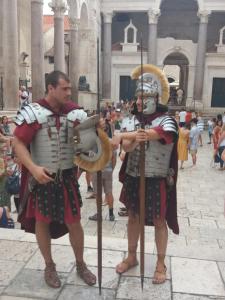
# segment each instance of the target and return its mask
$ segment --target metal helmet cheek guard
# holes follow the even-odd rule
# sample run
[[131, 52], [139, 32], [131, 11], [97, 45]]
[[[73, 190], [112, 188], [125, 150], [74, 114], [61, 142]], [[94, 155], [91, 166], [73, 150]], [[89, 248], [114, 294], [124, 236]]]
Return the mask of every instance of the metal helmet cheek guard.
[[146, 65], [136, 67], [132, 72], [131, 77], [133, 79], [137, 79], [137, 83], [136, 96], [143, 96], [145, 99], [143, 114], [151, 114], [153, 109], [153, 100], [155, 101], [156, 98], [158, 98], [158, 103], [165, 105], [167, 104], [169, 97], [169, 86], [168, 81], [165, 75], [162, 70], [155, 66], [148, 64], [144, 64]]
[[104, 168], [111, 158], [112, 154], [112, 150], [110, 142], [108, 137], [106, 133], [102, 129], [98, 128], [96, 130], [96, 125], [99, 121], [99, 117], [100, 116], [96, 115], [91, 117], [84, 121], [74, 128], [74, 144], [75, 156], [74, 163], [81, 168], [86, 170], [90, 172], [95, 172], [104, 169]]

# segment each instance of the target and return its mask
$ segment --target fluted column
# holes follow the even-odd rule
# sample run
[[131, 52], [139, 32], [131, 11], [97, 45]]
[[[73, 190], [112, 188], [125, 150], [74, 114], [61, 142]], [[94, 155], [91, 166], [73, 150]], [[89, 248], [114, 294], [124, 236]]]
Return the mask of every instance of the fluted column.
[[104, 16], [104, 26], [103, 55], [103, 77], [102, 75], [103, 81], [103, 87], [102, 85], [103, 93], [103, 99], [111, 99], [111, 56], [112, 36], [112, 18], [113, 14], [111, 13], [105, 13]]
[[205, 63], [205, 59], [207, 43], [207, 35], [208, 19], [210, 12], [208, 11], [199, 11], [198, 15], [200, 19], [199, 29], [198, 42], [197, 48], [196, 65], [195, 75], [194, 90], [194, 100], [202, 100], [203, 87], [204, 77]]
[[31, 0], [31, 60], [32, 82], [32, 98], [34, 101], [43, 97], [44, 97], [45, 93], [44, 67], [44, 61], [43, 38], [43, 0]]
[[4, 10], [7, 14], [5, 13], [3, 18], [4, 26], [4, 45], [3, 49], [4, 61], [3, 60], [4, 68], [4, 109], [10, 110], [14, 110], [18, 108], [19, 75], [18, 54], [18, 34], [17, 11], [17, 0], [8, 0], [4, 2]]
[[72, 91], [71, 99], [75, 102], [78, 103], [78, 92], [79, 62], [79, 26], [80, 20], [69, 16], [70, 28], [70, 40], [69, 61], [69, 75], [71, 83]]
[[149, 10], [148, 13], [149, 20], [148, 39], [148, 63], [156, 65], [157, 63], [157, 29], [158, 19], [160, 15], [160, 10]]
[[64, 35], [64, 14], [66, 11], [66, 5], [64, 1], [62, 0], [52, 0], [52, 1], [49, 5], [54, 13], [54, 68], [55, 70], [59, 70], [63, 72], [65, 72], [65, 64]]

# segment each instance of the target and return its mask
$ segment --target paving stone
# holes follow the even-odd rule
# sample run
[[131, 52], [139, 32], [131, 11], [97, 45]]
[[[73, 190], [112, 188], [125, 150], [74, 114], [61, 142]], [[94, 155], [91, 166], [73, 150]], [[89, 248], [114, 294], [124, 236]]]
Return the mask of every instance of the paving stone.
[[24, 266], [24, 263], [22, 262], [18, 262], [6, 260], [4, 259], [5, 260], [0, 260], [0, 285], [3, 286], [7, 286]]
[[0, 295], [0, 300], [40, 300], [37, 298], [29, 298], [31, 297], [27, 298], [23, 297], [10, 296], [2, 295], [1, 297]]
[[[118, 284], [119, 279], [119, 275], [116, 273], [115, 268], [107, 268], [103, 267], [102, 270], [102, 288], [112, 289], [116, 289]], [[80, 278], [77, 274], [75, 267], [72, 272], [70, 274], [67, 280], [67, 284], [71, 284], [87, 286]], [[89, 267], [89, 268], [96, 276], [98, 278], [97, 276], [98, 272], [97, 267]], [[96, 287], [98, 284], [97, 282], [97, 284]]]
[[[5, 288], [4, 286], [0, 286], [0, 296], [1, 294]], [[1, 300], [1, 296], [0, 298]]]
[[25, 232], [23, 230], [13, 229], [14, 230], [10, 229], [7, 230], [3, 228], [0, 228], [0, 234], [1, 240], [10, 240], [19, 241], [25, 234]]
[[9, 260], [26, 262], [30, 257], [30, 256], [34, 254], [38, 247], [37, 244], [33, 244], [25, 242], [13, 241], [0, 240], [0, 258], [3, 258], [3, 256], [5, 260]]
[[218, 262], [218, 266], [221, 274], [224, 281], [225, 283], [225, 262]]
[[[102, 259], [104, 267], [115, 268], [115, 267], [124, 257], [124, 252], [114, 251], [107, 250], [103, 250], [102, 253]], [[84, 255], [86, 264], [90, 266], [97, 266], [97, 249], [93, 249], [85, 248]]]
[[173, 293], [173, 300], [211, 300], [209, 299], [214, 300], [212, 299], [217, 300], [223, 300], [225, 299], [224, 297], [220, 297], [216, 296], [217, 297], [210, 296], [210, 297], [194, 295], [190, 294], [192, 295], [185, 294]]
[[[52, 248], [52, 253], [53, 259], [56, 264], [57, 271], [60, 272], [70, 272], [72, 269], [74, 265], [75, 259], [73, 251], [71, 246], [53, 245]], [[35, 253], [35, 254], [29, 261], [26, 265], [25, 269], [29, 269], [44, 270], [45, 266], [43, 258], [39, 250]]]
[[[28, 269], [23, 269], [19, 274], [7, 288], [4, 292], [6, 295], [22, 297], [23, 300], [26, 297], [31, 298], [29, 297], [40, 298], [49, 299], [49, 300], [57, 298], [59, 294], [61, 289], [57, 289], [49, 288], [46, 284], [44, 280], [44, 275], [43, 271], [40, 271]], [[59, 276], [63, 283], [65, 280], [65, 275], [61, 273]]]
[[202, 238], [202, 237], [197, 239], [195, 238], [187, 237], [187, 245], [205, 246], [210, 246], [208, 247], [217, 249], [219, 248], [219, 244], [217, 240], [215, 239], [210, 239], [210, 240], [205, 237], [206, 238]]
[[142, 293], [140, 278], [134, 277], [122, 277], [119, 286], [116, 299], [120, 299], [141, 300], [147, 300], [151, 299], [158, 300], [171, 300], [171, 296], [170, 283], [168, 280], [162, 285], [153, 285], [151, 281], [151, 279], [145, 278], [144, 283], [144, 288]]
[[225, 292], [223, 283], [220, 276], [219, 271], [215, 262], [189, 259], [185, 259], [174, 257], [171, 260], [171, 266], [173, 285], [173, 292], [184, 293], [189, 293], [203, 295], [221, 296], [225, 296]]
[[191, 218], [189, 218], [190, 224], [191, 227], [195, 227], [212, 228], [217, 228], [217, 226], [215, 220], [205, 219], [201, 219], [189, 217]]
[[57, 300], [72, 300], [76, 299], [83, 300], [110, 300], [115, 299], [115, 291], [108, 289], [102, 289], [102, 294], [103, 295], [99, 296], [99, 292], [98, 288], [92, 287], [74, 286], [66, 285], [62, 292]]

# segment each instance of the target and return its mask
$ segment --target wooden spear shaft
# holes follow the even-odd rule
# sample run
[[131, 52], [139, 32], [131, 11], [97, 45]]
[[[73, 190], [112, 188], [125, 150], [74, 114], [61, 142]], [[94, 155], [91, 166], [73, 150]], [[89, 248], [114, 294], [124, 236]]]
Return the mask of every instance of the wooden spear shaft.
[[[97, 175], [97, 237], [98, 241], [97, 239], [98, 263], [98, 277], [99, 291], [99, 295], [101, 295], [102, 281], [102, 172], [98, 170]], [[97, 112], [100, 116], [100, 88], [99, 67], [99, 39], [97, 39], [97, 93], [98, 97], [97, 102]]]
[[[143, 292], [144, 282], [144, 275], [145, 271], [144, 267], [145, 263], [144, 255], [145, 249], [145, 142], [141, 142], [140, 147], [140, 185], [139, 189], [140, 209], [140, 266], [141, 286]], [[142, 111], [142, 119], [141, 126], [143, 130], [145, 128], [143, 116], [144, 101], [143, 92], [143, 52], [142, 37], [142, 33], [141, 35], [141, 85], [142, 89], [141, 89]]]

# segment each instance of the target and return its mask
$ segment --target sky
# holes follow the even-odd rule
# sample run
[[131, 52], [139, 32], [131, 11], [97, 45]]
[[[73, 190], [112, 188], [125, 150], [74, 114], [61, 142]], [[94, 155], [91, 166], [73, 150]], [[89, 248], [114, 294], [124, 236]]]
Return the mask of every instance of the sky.
[[53, 14], [53, 11], [52, 13], [50, 6], [49, 8], [48, 3], [51, 1], [49, 0], [44, 0], [43, 13], [46, 14]]

